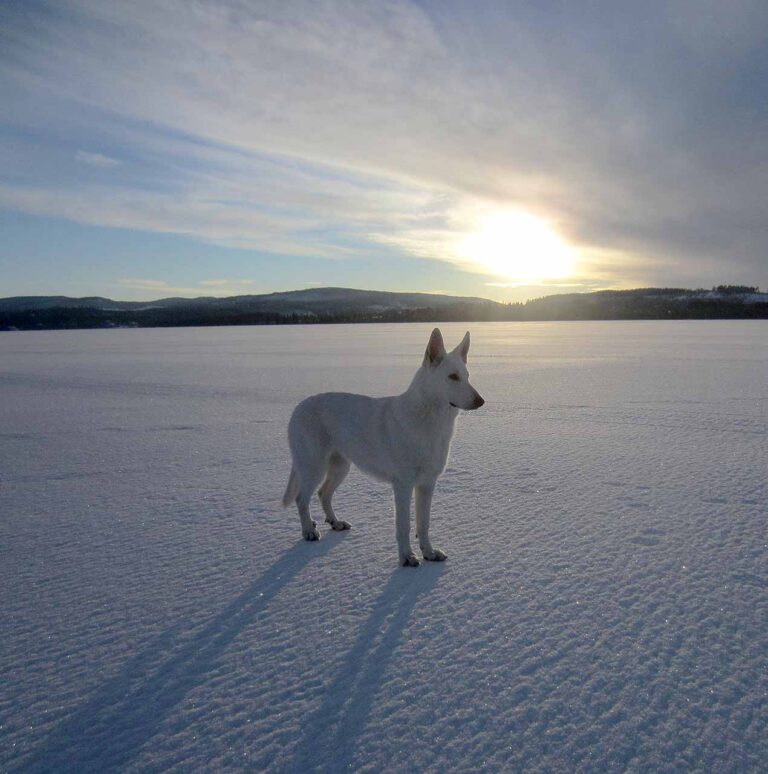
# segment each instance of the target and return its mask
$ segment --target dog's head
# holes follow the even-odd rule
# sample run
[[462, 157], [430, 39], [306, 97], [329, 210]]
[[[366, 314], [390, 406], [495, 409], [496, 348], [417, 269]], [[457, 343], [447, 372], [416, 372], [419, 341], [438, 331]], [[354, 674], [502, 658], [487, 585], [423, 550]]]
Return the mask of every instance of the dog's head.
[[443, 400], [454, 408], [468, 410], [480, 408], [485, 401], [469, 382], [469, 373], [466, 365], [470, 342], [470, 335], [468, 331], [459, 345], [450, 352], [446, 351], [440, 330], [436, 327], [432, 333], [424, 357], [422, 367], [426, 373], [430, 391], [439, 400]]

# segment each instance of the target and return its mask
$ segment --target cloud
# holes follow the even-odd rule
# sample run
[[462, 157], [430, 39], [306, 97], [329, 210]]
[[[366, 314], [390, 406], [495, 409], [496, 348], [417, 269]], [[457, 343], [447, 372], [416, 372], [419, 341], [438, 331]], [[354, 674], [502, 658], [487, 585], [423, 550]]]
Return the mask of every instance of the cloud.
[[235, 285], [239, 286], [244, 285], [249, 285], [253, 284], [253, 280], [249, 280], [215, 279], [203, 281], [198, 282], [199, 286], [219, 287], [223, 287]]
[[139, 291], [141, 295], [151, 300], [172, 295], [179, 296], [205, 296], [211, 294], [211, 288], [215, 288], [215, 296], [227, 296], [244, 294], [243, 286], [253, 284], [252, 280], [205, 280], [191, 285], [181, 286], [162, 280], [143, 278], [128, 278], [117, 279], [116, 285], [123, 289]]
[[765, 282], [768, 247], [768, 138], [755, 129], [768, 119], [768, 58], [759, 32], [768, 26], [768, 7], [759, 3], [675, 3], [649, 7], [626, 1], [603, 6], [481, 3], [476, 6], [399, 2], [259, 3], [97, 3], [80, 0], [61, 4], [56, 14], [20, 15], [7, 26], [3, 80], [27, 95], [16, 119], [25, 127], [38, 121], [43, 100], [55, 100], [75, 135], [84, 132], [110, 138], [137, 162], [120, 164], [121, 181], [114, 188], [6, 185], [0, 194], [5, 205], [106, 225], [180, 233], [223, 244], [278, 253], [346, 259], [389, 252], [450, 261], [450, 246], [466, 226], [461, 214], [473, 209], [522, 207], [556, 224], [559, 234], [580, 249], [585, 279], [607, 283], [696, 282], [722, 277]]
[[122, 162], [117, 159], [99, 153], [87, 152], [82, 150], [78, 150], [75, 155], [76, 161], [92, 166], [104, 168], [107, 168], [119, 166]]

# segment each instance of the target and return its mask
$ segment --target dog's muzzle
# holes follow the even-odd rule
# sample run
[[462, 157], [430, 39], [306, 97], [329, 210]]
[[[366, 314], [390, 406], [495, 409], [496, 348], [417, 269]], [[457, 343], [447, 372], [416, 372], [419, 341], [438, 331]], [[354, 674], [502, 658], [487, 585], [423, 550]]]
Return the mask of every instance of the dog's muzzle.
[[485, 401], [480, 395], [476, 393], [473, 401], [472, 405], [464, 407], [458, 406], [452, 402], [449, 402], [451, 406], [458, 409], [470, 410], [474, 410], [479, 408], [484, 405]]

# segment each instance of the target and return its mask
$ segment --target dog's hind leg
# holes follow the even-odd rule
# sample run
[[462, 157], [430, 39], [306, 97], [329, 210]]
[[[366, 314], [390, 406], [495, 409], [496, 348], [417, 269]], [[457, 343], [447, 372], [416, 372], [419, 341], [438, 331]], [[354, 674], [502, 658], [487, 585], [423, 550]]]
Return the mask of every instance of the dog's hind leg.
[[322, 467], [314, 465], [308, 466], [303, 466], [300, 472], [300, 486], [296, 501], [297, 506], [301, 523], [303, 537], [309, 541], [319, 540], [320, 534], [317, 529], [316, 522], [311, 518], [310, 513], [309, 506], [313, 492], [322, 478]]
[[318, 494], [326, 519], [333, 529], [338, 531], [350, 529], [351, 525], [346, 521], [337, 518], [332, 505], [332, 498], [335, 491], [349, 472], [350, 462], [340, 454], [334, 453], [330, 456], [325, 480], [319, 490]]

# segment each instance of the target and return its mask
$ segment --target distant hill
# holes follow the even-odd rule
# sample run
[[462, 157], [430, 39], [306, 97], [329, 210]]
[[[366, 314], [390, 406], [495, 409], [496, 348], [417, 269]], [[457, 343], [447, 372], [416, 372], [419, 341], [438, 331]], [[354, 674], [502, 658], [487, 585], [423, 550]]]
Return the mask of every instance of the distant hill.
[[99, 297], [31, 296], [0, 299], [0, 330], [130, 327], [189, 326], [316, 323], [556, 320], [675, 319], [768, 318], [768, 294], [747, 286], [719, 286], [711, 290], [671, 288], [650, 288], [548, 296], [523, 303], [501, 303], [481, 298], [419, 293], [399, 293], [338, 288], [323, 288], [231, 297], [167, 298], [149, 302], [126, 302]]
[[536, 320], [605, 320], [628, 319], [707, 319], [768, 318], [768, 293], [760, 293], [757, 287], [722, 285], [711, 290], [672, 288], [648, 288], [628, 290], [608, 290], [582, 294], [569, 294], [555, 295], [529, 301], [523, 306], [521, 319]]

